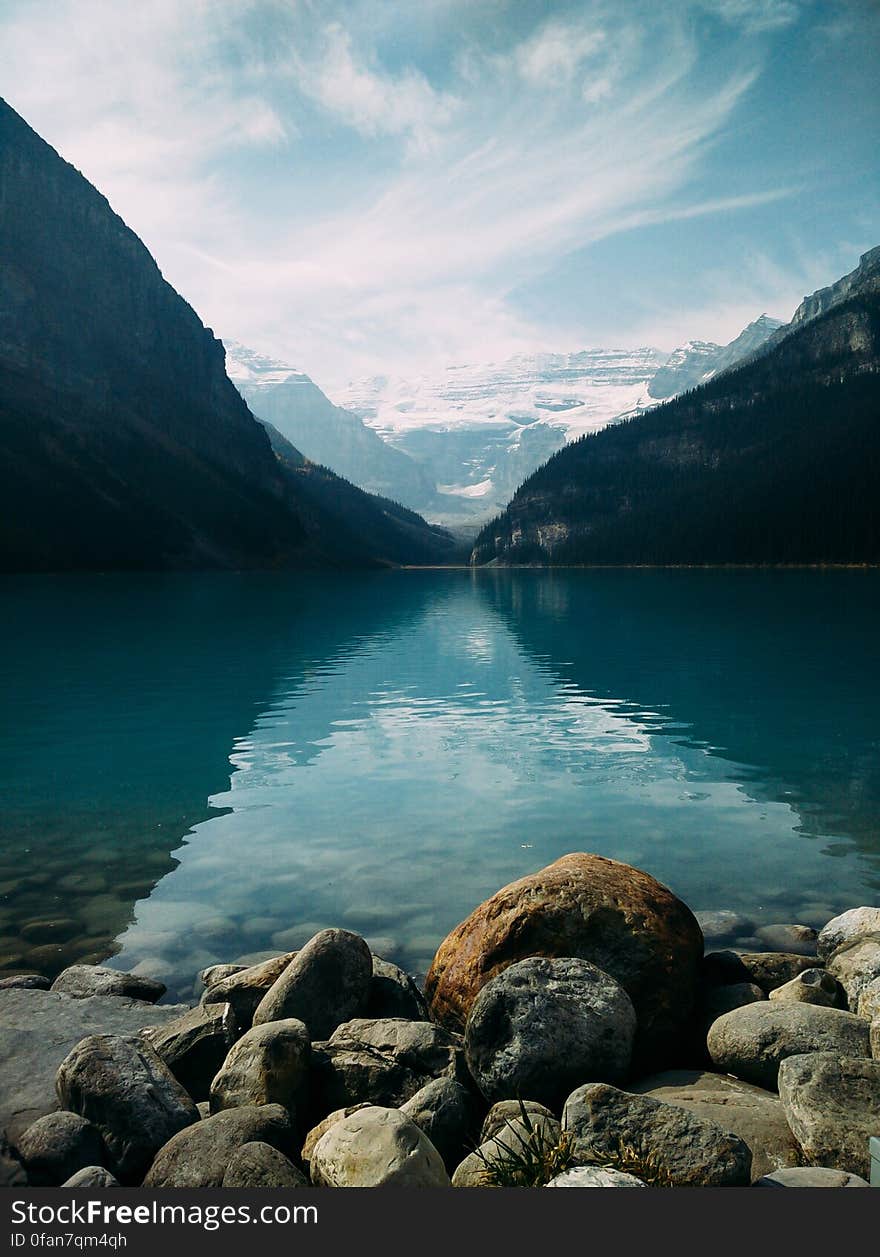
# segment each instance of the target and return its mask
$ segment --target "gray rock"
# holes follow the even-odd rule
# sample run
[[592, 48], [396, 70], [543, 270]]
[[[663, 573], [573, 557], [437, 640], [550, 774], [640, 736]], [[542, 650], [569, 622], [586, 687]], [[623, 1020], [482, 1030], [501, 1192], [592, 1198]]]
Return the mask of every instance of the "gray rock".
[[817, 931], [809, 926], [801, 924], [772, 924], [757, 928], [756, 935], [760, 942], [770, 950], [816, 957]]
[[840, 983], [845, 990], [849, 1007], [853, 1009], [857, 1008], [862, 991], [866, 990], [875, 979], [880, 978], [880, 932], [870, 934], [864, 934], [840, 945], [827, 960], [827, 969]]
[[39, 974], [19, 974], [0, 979], [0, 990], [18, 989], [39, 990], [48, 990], [51, 984], [49, 979]]
[[461, 1036], [427, 1022], [413, 1022], [402, 1019], [355, 1019], [340, 1026], [325, 1044], [313, 1044], [312, 1086], [316, 1115], [362, 1103], [398, 1108], [433, 1078], [450, 1077], [466, 1084], [468, 1077]]
[[245, 971], [248, 967], [240, 964], [218, 963], [201, 970], [198, 977], [203, 987], [210, 988], [222, 980]]
[[155, 1006], [122, 998], [95, 997], [76, 1000], [57, 992], [29, 989], [0, 990], [0, 1129], [5, 1129], [13, 1141], [38, 1118], [59, 1108], [54, 1081], [60, 1063], [79, 1041], [92, 1034], [135, 1034], [146, 1027], [171, 1021], [185, 1011], [181, 1005]]
[[708, 1051], [716, 1069], [768, 1089], [776, 1089], [780, 1063], [787, 1057], [812, 1052], [835, 1050], [846, 1055], [868, 1057], [870, 1052], [868, 1024], [854, 1014], [840, 1010], [799, 1003], [769, 1001], [750, 1005], [724, 1015], [714, 1022], [707, 1036]]
[[807, 1160], [815, 1165], [827, 1166], [866, 1177], [870, 1175], [869, 1139], [880, 1131], [880, 1062], [847, 1056], [837, 1052], [818, 1052], [790, 1057], [783, 1061], [779, 1071], [780, 1098], [791, 1129], [801, 1145]]
[[373, 971], [364, 1015], [369, 1018], [401, 1017], [419, 1021], [428, 1020], [427, 1007], [423, 996], [413, 978], [397, 966], [373, 955]]
[[109, 1166], [123, 1183], [138, 1183], [158, 1150], [177, 1133], [200, 1118], [195, 1105], [150, 1044], [144, 1038], [113, 1035], [93, 1035], [81, 1041], [60, 1064], [56, 1080], [57, 1094], [62, 1107], [91, 1121], [101, 1133], [108, 1154]]
[[373, 958], [365, 941], [358, 935], [346, 930], [328, 929], [317, 933], [297, 954], [257, 1006], [253, 1021], [255, 1025], [293, 1017], [306, 1023], [312, 1040], [325, 1039], [341, 1024], [359, 1015], [366, 1006], [373, 972]]
[[221, 1185], [225, 1188], [301, 1188], [309, 1186], [309, 1182], [299, 1169], [282, 1153], [265, 1142], [254, 1141], [243, 1145], [232, 1154]]
[[245, 1144], [256, 1142], [266, 1143], [287, 1156], [294, 1155], [294, 1134], [288, 1112], [278, 1104], [242, 1107], [223, 1111], [204, 1119], [180, 1132], [161, 1148], [144, 1180], [144, 1186], [157, 1188], [174, 1187], [197, 1188], [222, 1186], [226, 1171], [235, 1152]]
[[629, 1086], [626, 1090], [651, 1097], [667, 1104], [678, 1105], [699, 1118], [713, 1121], [722, 1128], [736, 1135], [748, 1145], [752, 1154], [752, 1176], [756, 1178], [777, 1169], [801, 1164], [800, 1147], [791, 1133], [779, 1096], [726, 1075], [694, 1070], [677, 1070], [657, 1074]]
[[100, 1132], [93, 1124], [77, 1114], [69, 1112], [55, 1112], [38, 1119], [17, 1140], [17, 1152], [27, 1171], [30, 1184], [36, 1186], [56, 1186], [62, 1184], [76, 1172], [89, 1166], [102, 1165], [105, 1159], [105, 1150]]
[[805, 1003], [828, 1007], [843, 1007], [845, 1003], [845, 994], [836, 979], [825, 969], [816, 968], [806, 970], [771, 992], [769, 998], [775, 1001]]
[[0, 1189], [7, 1188], [22, 1188], [28, 1186], [28, 1179], [24, 1167], [15, 1159], [3, 1151], [0, 1155]]
[[222, 1065], [235, 1039], [237, 1028], [230, 1004], [199, 1005], [163, 1026], [148, 1029], [145, 1034], [159, 1055], [180, 1083], [197, 1102], [208, 1098], [212, 1081]]
[[694, 912], [694, 915], [699, 924], [706, 941], [716, 942], [732, 940], [749, 935], [752, 930], [752, 920], [741, 914], [730, 910], [707, 910]]
[[800, 972], [816, 966], [815, 958], [791, 953], [777, 952], [737, 952], [728, 950], [709, 953], [704, 957], [703, 966], [704, 980], [710, 985], [727, 985], [735, 983], [754, 983], [766, 994], [794, 978]]
[[590, 1166], [582, 1166], [565, 1171], [549, 1181], [545, 1186], [557, 1188], [599, 1188], [612, 1187], [636, 1188], [647, 1186], [643, 1181], [633, 1175], [609, 1168]]
[[312, 1180], [316, 1185], [336, 1187], [440, 1187], [449, 1186], [449, 1178], [439, 1154], [421, 1130], [396, 1109], [368, 1105], [333, 1124], [313, 1148], [310, 1166]]
[[51, 989], [77, 999], [93, 996], [119, 996], [154, 1003], [164, 994], [167, 988], [163, 983], [150, 978], [97, 965], [75, 964], [62, 971], [52, 983]]
[[446, 1166], [454, 1168], [463, 1157], [466, 1147], [472, 1147], [485, 1106], [472, 1090], [451, 1078], [445, 1077], [431, 1080], [400, 1107], [400, 1111], [419, 1127], [441, 1155]]
[[870, 1024], [870, 1046], [873, 1059], [880, 1060], [880, 1017], [873, 1020]]
[[880, 976], [873, 979], [861, 989], [858, 1000], [857, 1013], [864, 1019], [870, 1021], [880, 1017]]
[[95, 1165], [84, 1167], [62, 1184], [63, 1187], [84, 1190], [94, 1190], [98, 1191], [110, 1188], [119, 1187], [120, 1183], [110, 1171], [100, 1166]]
[[[487, 1139], [483, 1140], [477, 1149], [464, 1158], [457, 1167], [452, 1177], [452, 1186], [488, 1188], [502, 1185], [492, 1176], [495, 1166], [504, 1179], [503, 1185], [529, 1187], [544, 1186], [543, 1182], [525, 1181], [510, 1183], [510, 1174], [517, 1171], [517, 1162], [522, 1166], [522, 1154], [528, 1150], [543, 1151], [556, 1147], [561, 1139], [561, 1127], [558, 1119], [529, 1112], [528, 1124], [520, 1117], [509, 1118]], [[539, 1165], [542, 1159], [535, 1158]]]
[[236, 971], [209, 984], [202, 998], [202, 1004], [229, 1003], [239, 1028], [244, 1029], [250, 1027], [257, 1006], [295, 957], [297, 952], [288, 952]]
[[313, 1149], [322, 1136], [337, 1122], [362, 1108], [372, 1107], [365, 1102], [333, 1111], [307, 1132], [307, 1134], [299, 1157], [308, 1170]]
[[503, 1100], [492, 1105], [484, 1119], [480, 1133], [480, 1143], [487, 1142], [511, 1122], [521, 1120], [523, 1107], [531, 1120], [538, 1118], [553, 1122], [559, 1122], [553, 1112], [546, 1106], [536, 1101], [528, 1100]]
[[636, 1027], [636, 1015], [631, 1000], [619, 983], [585, 959], [534, 957], [509, 965], [482, 987], [468, 1015], [465, 1031], [466, 1060], [474, 1080], [489, 1102], [525, 1095], [551, 1106], [560, 1104], [575, 1085], [587, 1081], [619, 1081], [629, 1070]]
[[698, 1006], [701, 1023], [705, 1033], [715, 1020], [726, 1013], [748, 1004], [766, 1000], [766, 994], [755, 983], [735, 983], [727, 985], [710, 986], [702, 991]]
[[827, 958], [841, 945], [867, 934], [880, 932], [880, 907], [862, 906], [840, 914], [827, 923], [820, 932], [817, 941], [817, 950], [820, 957]]
[[572, 1136], [575, 1157], [582, 1162], [595, 1162], [638, 1175], [650, 1184], [680, 1186], [732, 1186], [749, 1184], [751, 1176], [751, 1153], [748, 1144], [713, 1121], [702, 1118], [677, 1105], [667, 1104], [649, 1096], [628, 1094], [606, 1084], [594, 1083], [576, 1089], [564, 1104], [562, 1128]]
[[773, 1172], [764, 1176], [752, 1185], [758, 1187], [801, 1187], [816, 1188], [839, 1187], [869, 1187], [870, 1184], [858, 1176], [840, 1170], [817, 1167], [794, 1167]]
[[302, 1021], [291, 1018], [253, 1026], [232, 1047], [211, 1085], [210, 1102], [212, 1112], [248, 1105], [279, 1104], [294, 1112], [302, 1104], [307, 1086], [311, 1052], [308, 1030]]

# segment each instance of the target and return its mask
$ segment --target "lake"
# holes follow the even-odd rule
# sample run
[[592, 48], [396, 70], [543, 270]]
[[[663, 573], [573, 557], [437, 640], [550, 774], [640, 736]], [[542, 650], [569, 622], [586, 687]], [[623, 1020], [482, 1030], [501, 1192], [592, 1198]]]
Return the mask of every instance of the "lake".
[[257, 574], [24, 577], [3, 580], [0, 624], [3, 720], [0, 730], [0, 972], [31, 970], [53, 974], [74, 960], [104, 961], [164, 979], [171, 997], [191, 997], [195, 972], [208, 964], [292, 950], [325, 925], [362, 932], [376, 952], [423, 973], [444, 933], [502, 884], [573, 850], [593, 851], [640, 866], [668, 884], [695, 909], [731, 908], [751, 919], [738, 940], [746, 945], [761, 924], [799, 921], [818, 925], [844, 907], [877, 902], [880, 889], [880, 670], [877, 665], [880, 573], [873, 571], [483, 571], [397, 571], [354, 575]]

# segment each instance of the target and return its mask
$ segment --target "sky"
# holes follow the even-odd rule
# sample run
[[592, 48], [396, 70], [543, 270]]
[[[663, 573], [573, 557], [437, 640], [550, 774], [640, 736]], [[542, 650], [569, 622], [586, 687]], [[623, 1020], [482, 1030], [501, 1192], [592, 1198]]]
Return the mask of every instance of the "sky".
[[153, 253], [165, 276], [216, 332], [301, 367], [329, 391], [361, 376], [431, 372], [448, 364], [496, 361], [518, 353], [646, 345], [669, 349], [691, 338], [726, 342], [762, 311], [787, 320], [803, 295], [853, 269], [860, 253], [880, 242], [880, 4], [872, 0], [264, 0], [4, 0], [0, 4], [0, 91], [35, 129], [94, 183]]

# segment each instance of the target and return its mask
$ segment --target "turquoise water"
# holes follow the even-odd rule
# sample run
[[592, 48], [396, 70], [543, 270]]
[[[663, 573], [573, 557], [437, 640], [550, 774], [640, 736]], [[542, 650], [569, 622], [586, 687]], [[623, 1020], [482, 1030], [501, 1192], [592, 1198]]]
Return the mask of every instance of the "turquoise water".
[[880, 573], [860, 571], [449, 572], [346, 576], [256, 575], [20, 578], [3, 582], [0, 632], [2, 837], [0, 841], [0, 971], [54, 971], [76, 959], [103, 960], [160, 976], [175, 995], [190, 995], [195, 971], [210, 963], [292, 949], [325, 924], [362, 931], [377, 951], [423, 972], [438, 942], [483, 896], [570, 850], [591, 850], [636, 864], [668, 883], [695, 909], [733, 908], [760, 924], [821, 921], [845, 907], [878, 900], [880, 889], [880, 671], [877, 666]]

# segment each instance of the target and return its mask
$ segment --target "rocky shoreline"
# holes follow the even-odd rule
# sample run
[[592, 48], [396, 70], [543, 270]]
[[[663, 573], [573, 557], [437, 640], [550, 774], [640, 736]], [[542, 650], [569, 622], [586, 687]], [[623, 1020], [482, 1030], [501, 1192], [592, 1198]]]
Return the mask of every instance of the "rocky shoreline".
[[438, 950], [423, 988], [400, 968], [372, 954], [364, 938], [344, 929], [324, 929], [301, 948], [253, 965], [220, 964], [203, 971], [197, 1005], [161, 1005], [162, 983], [100, 966], [73, 965], [54, 980], [24, 974], [0, 980], [0, 1184], [11, 1187], [634, 1186], [868, 1186], [870, 1136], [880, 1136], [880, 907], [853, 907], [816, 930], [800, 923], [764, 926], [750, 949], [711, 949], [711, 939], [735, 936], [742, 923], [733, 913], [694, 913], [641, 869], [578, 852], [500, 890], [450, 933]]

